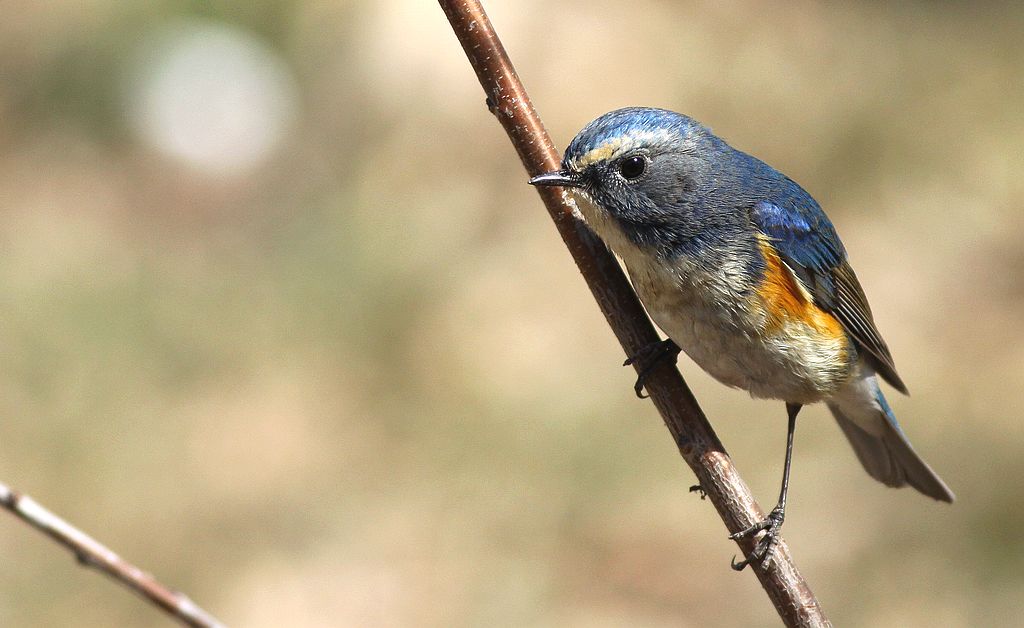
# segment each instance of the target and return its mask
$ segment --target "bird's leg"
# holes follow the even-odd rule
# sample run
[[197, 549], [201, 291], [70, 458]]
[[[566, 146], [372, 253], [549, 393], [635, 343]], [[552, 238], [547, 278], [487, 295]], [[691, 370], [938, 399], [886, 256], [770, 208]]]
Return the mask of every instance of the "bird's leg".
[[782, 485], [778, 503], [764, 520], [758, 522], [749, 527], [729, 536], [734, 540], [750, 537], [761, 531], [765, 531], [764, 535], [758, 542], [748, 557], [738, 563], [733, 559], [732, 568], [738, 571], [742, 570], [749, 564], [756, 561], [761, 563], [765, 567], [770, 566], [771, 554], [777, 544], [780, 531], [785, 518], [786, 501], [788, 489], [796, 421], [796, 417], [802, 406], [798, 404], [787, 403], [788, 425], [786, 453]]
[[653, 342], [644, 347], [636, 354], [628, 358], [623, 364], [624, 366], [637, 365], [638, 369], [638, 376], [634, 388], [636, 395], [642, 399], [648, 397], [642, 393], [645, 382], [655, 367], [663, 360], [670, 357], [674, 364], [681, 350], [679, 346], [670, 339], [666, 339], [661, 341]]

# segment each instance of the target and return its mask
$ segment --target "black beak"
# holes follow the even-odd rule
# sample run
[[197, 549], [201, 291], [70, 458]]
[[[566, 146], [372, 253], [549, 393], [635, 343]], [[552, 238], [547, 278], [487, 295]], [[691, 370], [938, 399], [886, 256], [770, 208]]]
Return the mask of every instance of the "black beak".
[[582, 183], [578, 176], [565, 170], [559, 170], [546, 173], [534, 177], [529, 180], [529, 184], [536, 186], [551, 186], [574, 187], [580, 187]]

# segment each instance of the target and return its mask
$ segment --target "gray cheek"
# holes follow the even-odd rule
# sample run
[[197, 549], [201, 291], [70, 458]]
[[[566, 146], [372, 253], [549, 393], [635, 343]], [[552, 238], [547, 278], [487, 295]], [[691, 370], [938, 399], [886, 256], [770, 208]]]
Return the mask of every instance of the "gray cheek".
[[640, 188], [641, 192], [657, 206], [664, 209], [681, 206], [687, 203], [695, 188], [694, 180], [682, 171], [674, 168], [655, 168], [649, 175]]

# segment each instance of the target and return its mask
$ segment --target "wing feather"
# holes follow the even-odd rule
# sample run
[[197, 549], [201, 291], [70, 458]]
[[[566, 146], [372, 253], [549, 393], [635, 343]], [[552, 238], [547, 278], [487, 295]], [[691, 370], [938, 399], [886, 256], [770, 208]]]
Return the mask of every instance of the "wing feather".
[[877, 372], [889, 383], [904, 394], [908, 390], [897, 373], [892, 356], [874, 322], [870, 307], [856, 275], [848, 262], [846, 252], [831, 222], [812, 198], [796, 185], [801, 194], [787, 194], [778, 202], [761, 201], [754, 205], [750, 216], [756, 227], [769, 238], [783, 260], [804, 284], [818, 307], [835, 315]]

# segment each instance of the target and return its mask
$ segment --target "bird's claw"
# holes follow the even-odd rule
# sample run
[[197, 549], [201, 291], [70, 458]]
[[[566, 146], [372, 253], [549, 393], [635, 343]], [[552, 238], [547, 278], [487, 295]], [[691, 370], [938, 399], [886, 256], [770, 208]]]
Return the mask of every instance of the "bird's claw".
[[729, 539], [736, 540], [751, 537], [764, 530], [764, 535], [757, 543], [749, 555], [744, 560], [737, 562], [733, 556], [731, 567], [737, 571], [741, 571], [747, 566], [753, 563], [758, 563], [765, 568], [770, 566], [772, 553], [779, 541], [779, 537], [785, 514], [784, 508], [777, 506], [762, 520], [745, 529], [731, 535]]
[[634, 390], [638, 398], [644, 399], [648, 396], [642, 393], [646, 380], [657, 365], [663, 360], [671, 356], [674, 362], [681, 350], [679, 346], [670, 339], [661, 340], [647, 345], [638, 352], [624, 361], [623, 366], [636, 365], [638, 369], [638, 376], [634, 386]]
[[699, 493], [700, 500], [705, 500], [707, 497], [707, 493], [701, 485], [697, 484], [689, 487], [689, 492], [694, 493]]

